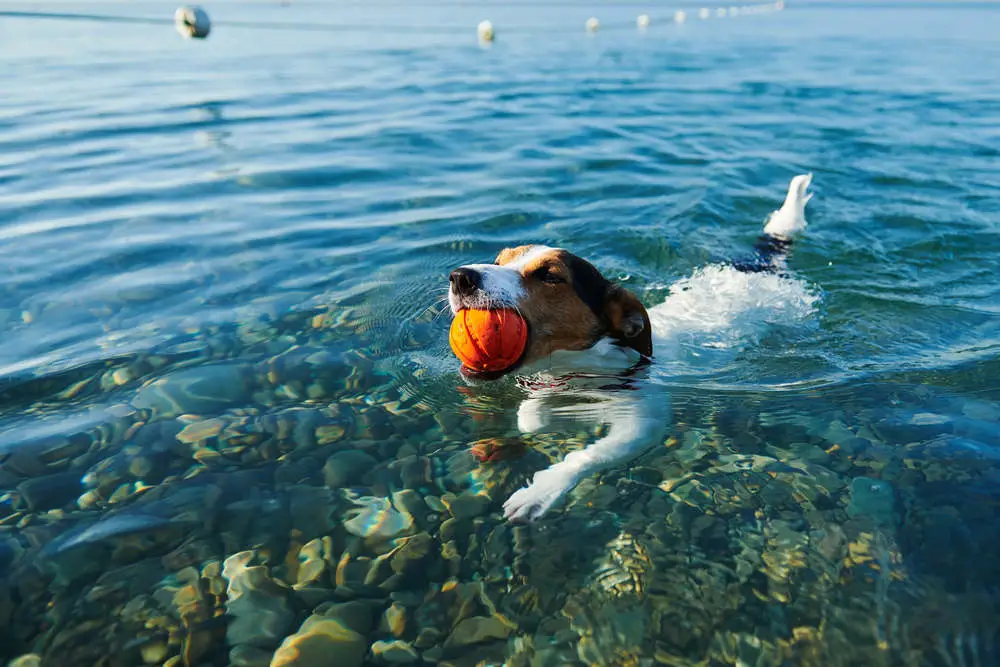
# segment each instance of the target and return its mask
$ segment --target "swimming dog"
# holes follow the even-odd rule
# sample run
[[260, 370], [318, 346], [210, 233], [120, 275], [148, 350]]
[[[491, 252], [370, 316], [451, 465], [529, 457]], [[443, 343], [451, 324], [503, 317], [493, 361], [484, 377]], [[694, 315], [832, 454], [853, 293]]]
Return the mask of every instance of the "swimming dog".
[[[807, 226], [804, 213], [812, 174], [793, 177], [784, 204], [770, 216], [748, 260], [707, 267], [674, 285], [666, 301], [647, 310], [635, 293], [606, 278], [593, 264], [564, 249], [535, 244], [503, 249], [492, 264], [468, 264], [450, 272], [449, 305], [454, 315], [463, 309], [515, 309], [528, 323], [528, 342], [522, 357], [506, 374], [513, 374], [527, 395], [518, 408], [518, 428], [525, 433], [541, 432], [563, 415], [607, 425], [606, 435], [535, 474], [530, 484], [512, 494], [504, 505], [505, 516], [513, 520], [534, 520], [547, 513], [577, 482], [601, 470], [626, 462], [657, 443], [661, 443], [670, 424], [669, 397], [655, 374], [667, 374], [687, 347], [727, 348], [747, 339], [770, 323], [800, 317], [811, 309], [811, 295], [787, 276], [786, 257], [793, 241]], [[462, 372], [468, 379], [495, 379], [463, 367]]]

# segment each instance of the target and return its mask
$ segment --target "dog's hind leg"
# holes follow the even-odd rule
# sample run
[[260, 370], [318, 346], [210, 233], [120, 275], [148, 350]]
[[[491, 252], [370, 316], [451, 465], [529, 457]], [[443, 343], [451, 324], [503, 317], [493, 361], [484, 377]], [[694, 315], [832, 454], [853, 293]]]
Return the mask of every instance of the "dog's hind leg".
[[734, 263], [735, 268], [747, 272], [773, 271], [780, 269], [794, 238], [806, 228], [805, 207], [813, 194], [807, 192], [812, 180], [812, 174], [794, 176], [791, 182], [783, 206], [770, 215], [761, 235], [755, 244], [753, 257], [748, 260]]

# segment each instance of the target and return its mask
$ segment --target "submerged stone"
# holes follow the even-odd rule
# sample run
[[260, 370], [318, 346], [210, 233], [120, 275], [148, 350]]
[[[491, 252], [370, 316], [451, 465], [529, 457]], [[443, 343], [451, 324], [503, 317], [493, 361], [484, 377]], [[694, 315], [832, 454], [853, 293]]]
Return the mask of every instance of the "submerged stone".
[[423, 561], [432, 551], [433, 539], [426, 531], [403, 539], [405, 540], [391, 557], [391, 569], [398, 574], [402, 574], [419, 568]]
[[323, 667], [327, 666], [348, 667], [361, 667], [367, 652], [367, 641], [364, 636], [347, 628], [337, 620], [315, 615], [306, 619], [296, 633], [285, 638], [275, 653], [270, 663], [271, 667], [293, 666], [298, 667]]
[[362, 476], [378, 464], [376, 459], [363, 451], [355, 450], [348, 450], [335, 453], [328, 458], [323, 469], [324, 480], [328, 487], [334, 489], [357, 484], [361, 481]]
[[274, 648], [287, 632], [294, 618], [288, 603], [288, 589], [273, 580], [265, 566], [249, 566], [254, 554], [250, 551], [235, 554], [225, 560], [222, 575], [228, 582], [226, 609], [230, 619], [226, 635], [227, 641], [231, 647], [246, 644], [263, 648]]
[[348, 511], [355, 516], [343, 523], [346, 530], [352, 534], [365, 538], [376, 537], [383, 539], [392, 539], [400, 536], [410, 531], [413, 526], [413, 517], [407, 513], [401, 512], [394, 507], [388, 498], [366, 497], [356, 497], [351, 500], [360, 507]]
[[155, 664], [162, 663], [168, 654], [168, 648], [165, 642], [159, 641], [154, 641], [143, 646], [140, 650], [143, 661], [147, 664]]
[[397, 472], [404, 488], [413, 489], [419, 489], [427, 486], [431, 483], [432, 473], [430, 461], [427, 457], [412, 455], [401, 457], [394, 461], [390, 467], [393, 471]]
[[930, 439], [943, 434], [951, 433], [954, 429], [954, 425], [951, 419], [947, 416], [935, 413], [924, 412], [900, 416], [893, 416], [885, 418], [873, 425], [874, 429], [884, 441], [902, 444]]
[[893, 487], [885, 481], [866, 477], [856, 477], [852, 482], [850, 488], [850, 498], [846, 513], [853, 518], [863, 517], [872, 521], [875, 525], [887, 527], [895, 524], [898, 518], [895, 512], [895, 501]]
[[41, 655], [33, 654], [26, 654], [13, 659], [8, 663], [8, 667], [41, 667], [42, 663]]
[[49, 545], [46, 550], [53, 555], [60, 554], [78, 547], [100, 543], [113, 538], [138, 533], [159, 530], [173, 525], [173, 521], [157, 516], [134, 512], [114, 514], [88, 526], [68, 532]]
[[335, 424], [330, 425], [321, 425], [315, 429], [315, 439], [318, 445], [327, 445], [338, 441], [344, 437], [346, 430], [343, 426]]
[[375, 601], [356, 600], [342, 603], [326, 605], [315, 611], [314, 616], [320, 616], [337, 621], [344, 627], [361, 635], [368, 635], [375, 626], [375, 617], [382, 604]]
[[455, 519], [459, 520], [466, 519], [470, 519], [483, 514], [487, 511], [491, 502], [490, 498], [484, 494], [464, 493], [460, 495], [456, 495], [449, 493], [445, 493], [441, 498], [441, 500]]
[[11, 482], [16, 478], [41, 476], [74, 467], [78, 459], [96, 446], [120, 442], [134, 424], [134, 411], [127, 406], [115, 406], [82, 410], [74, 413], [35, 417], [26, 421], [25, 425], [5, 429], [0, 444], [0, 458], [5, 478]]
[[228, 420], [216, 418], [193, 422], [187, 425], [176, 436], [177, 440], [185, 444], [193, 444], [217, 437], [228, 424]]
[[76, 499], [81, 490], [80, 475], [76, 470], [44, 476], [27, 479], [17, 486], [17, 490], [28, 510], [33, 511], [43, 511], [61, 507]]
[[395, 638], [400, 638], [405, 634], [407, 623], [407, 611], [404, 606], [394, 601], [384, 612], [380, 626], [380, 631], [391, 633]]
[[249, 402], [253, 386], [252, 370], [250, 366], [236, 363], [225, 363], [188, 368], [168, 374], [145, 385], [138, 390], [132, 400], [133, 407], [150, 411], [156, 416], [162, 418], [175, 416], [187, 413], [196, 414], [209, 414], [221, 412], [232, 405], [243, 404]]
[[332, 548], [329, 537], [314, 539], [301, 547], [297, 558], [299, 562], [294, 588], [298, 589], [315, 584], [319, 584], [326, 573], [327, 563], [325, 556], [329, 555]]
[[516, 625], [501, 615], [497, 614], [491, 617], [471, 617], [460, 621], [454, 628], [444, 644], [444, 648], [460, 647], [487, 641], [506, 639], [516, 628]]
[[371, 647], [372, 656], [375, 661], [384, 664], [411, 664], [420, 661], [420, 655], [409, 643], [399, 640], [387, 641], [381, 640], [373, 643]]
[[229, 656], [229, 667], [267, 667], [270, 665], [273, 653], [272, 651], [248, 645], [240, 645], [231, 649]]

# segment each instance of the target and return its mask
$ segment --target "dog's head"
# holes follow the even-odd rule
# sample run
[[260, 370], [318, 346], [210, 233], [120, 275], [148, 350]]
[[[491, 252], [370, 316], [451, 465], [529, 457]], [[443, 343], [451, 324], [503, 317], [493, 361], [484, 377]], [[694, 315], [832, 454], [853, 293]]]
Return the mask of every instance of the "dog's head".
[[517, 366], [529, 364], [560, 350], [574, 351], [587, 349], [606, 337], [647, 357], [652, 355], [651, 326], [646, 310], [635, 295], [605, 278], [592, 264], [565, 250], [535, 244], [502, 250], [493, 264], [475, 264], [459, 267], [450, 273], [449, 303], [454, 314], [463, 309], [517, 309], [528, 323], [528, 345]]

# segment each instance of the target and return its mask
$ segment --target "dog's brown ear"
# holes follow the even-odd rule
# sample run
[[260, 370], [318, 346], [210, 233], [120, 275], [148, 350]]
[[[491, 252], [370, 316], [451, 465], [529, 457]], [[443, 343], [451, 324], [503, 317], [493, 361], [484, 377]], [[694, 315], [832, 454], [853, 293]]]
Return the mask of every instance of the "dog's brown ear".
[[604, 306], [606, 316], [609, 328], [609, 335], [618, 341], [620, 345], [631, 348], [648, 357], [652, 357], [652, 334], [650, 321], [646, 310], [637, 297], [627, 289], [617, 286], [613, 286], [608, 291]]

